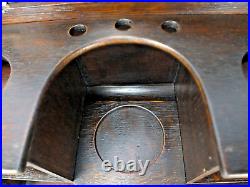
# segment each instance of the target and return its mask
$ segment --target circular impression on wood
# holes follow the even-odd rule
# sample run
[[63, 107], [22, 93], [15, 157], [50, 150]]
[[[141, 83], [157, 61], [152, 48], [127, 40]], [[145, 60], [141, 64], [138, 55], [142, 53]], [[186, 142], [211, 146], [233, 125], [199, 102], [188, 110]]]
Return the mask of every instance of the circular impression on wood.
[[98, 123], [95, 138], [96, 149], [100, 158], [104, 161], [105, 160], [109, 160], [112, 165], [115, 166], [115, 157], [123, 161], [126, 165], [130, 160], [135, 161], [137, 166], [136, 171], [140, 170], [139, 164], [141, 163], [144, 164], [149, 161], [149, 165], [153, 163], [160, 155], [162, 151], [164, 144], [164, 133], [161, 122], [154, 113], [147, 109], [143, 107], [136, 105], [122, 105], [111, 110], [104, 115]]

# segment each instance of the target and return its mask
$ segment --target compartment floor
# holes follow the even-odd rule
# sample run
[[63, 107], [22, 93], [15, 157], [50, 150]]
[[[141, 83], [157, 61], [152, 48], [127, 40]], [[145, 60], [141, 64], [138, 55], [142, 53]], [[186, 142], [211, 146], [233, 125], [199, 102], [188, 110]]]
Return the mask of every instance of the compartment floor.
[[[84, 111], [83, 122], [81, 127], [75, 174], [75, 183], [80, 184], [134, 184], [152, 184], [185, 183], [185, 176], [180, 131], [176, 101], [94, 101], [85, 104]], [[110, 159], [113, 163], [113, 156], [118, 156], [125, 160], [136, 158], [140, 158], [145, 163], [146, 157], [151, 161], [144, 176], [140, 176], [138, 172], [117, 172], [113, 170], [106, 172], [102, 170], [102, 159]], [[124, 105], [130, 105], [135, 106], [132, 111], [127, 111], [126, 107], [117, 109], [117, 107]], [[140, 109], [141, 106], [148, 110], [133, 110]], [[157, 117], [162, 126], [156, 121]], [[152, 117], [154, 113], [156, 118]]]

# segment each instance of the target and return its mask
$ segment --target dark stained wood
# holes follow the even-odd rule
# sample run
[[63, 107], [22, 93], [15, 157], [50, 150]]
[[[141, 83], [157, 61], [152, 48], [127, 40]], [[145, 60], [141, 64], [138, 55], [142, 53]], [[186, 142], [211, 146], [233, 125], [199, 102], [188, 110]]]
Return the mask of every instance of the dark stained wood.
[[[159, 184], [170, 184], [185, 183], [185, 177], [183, 159], [180, 133], [179, 128], [178, 115], [175, 101], [156, 101], [158, 102], [150, 101], [92, 101], [94, 102], [86, 103], [84, 111], [84, 120], [81, 128], [76, 168], [75, 178], [74, 183], [81, 184]], [[98, 121], [110, 110], [122, 105], [138, 105], [146, 108], [155, 114], [162, 123], [165, 135], [165, 144], [159, 158], [149, 166], [145, 176], [139, 176], [137, 172], [133, 173], [106, 172], [102, 171], [101, 165], [102, 161], [96, 151], [94, 137]], [[116, 156], [114, 152], [123, 150], [119, 146], [125, 146], [128, 142], [132, 152], [137, 144], [135, 145], [132, 140], [126, 140], [126, 138], [133, 138], [128, 134], [122, 139], [118, 138], [116, 142], [110, 141], [106, 144], [102, 144], [107, 151], [106, 154], [110, 154], [110, 157]], [[162, 146], [160, 141], [149, 141], [153, 134], [146, 134], [148, 131], [142, 131], [135, 140], [139, 144], [144, 148], [143, 143], [147, 141], [151, 142], [152, 150], [143, 150], [140, 154], [141, 157], [148, 156], [152, 153], [157, 153], [157, 150]], [[142, 118], [134, 118], [139, 123], [143, 123], [144, 119], [149, 119], [146, 112]], [[114, 131], [110, 130], [110, 137], [119, 131], [119, 129], [113, 129]], [[136, 126], [131, 128], [131, 132], [136, 131]], [[126, 159], [130, 158], [128, 154]], [[116, 125], [111, 122], [111, 125]], [[140, 127], [138, 130], [142, 130]]]
[[[46, 173], [40, 171], [30, 166], [27, 166], [24, 172], [16, 175], [4, 175], [1, 177], [5, 180], [16, 181], [22, 181], [23, 183], [29, 181], [37, 182], [41, 182], [45, 183], [50, 182], [55, 184], [56, 183], [67, 183], [64, 180]], [[11, 183], [11, 182], [9, 183], [14, 184], [13, 182]], [[68, 180], [67, 182], [69, 183]]]
[[212, 172], [217, 172], [219, 168], [217, 149], [213, 132], [211, 121], [211, 117], [206, 105], [206, 101], [202, 99], [202, 94], [192, 78], [189, 76], [187, 71], [182, 67], [178, 73], [177, 79], [175, 85], [177, 104], [178, 102], [178, 109], [180, 124], [182, 140], [183, 151], [184, 155], [185, 169], [187, 181], [191, 181], [194, 182], [207, 175]]
[[[131, 160], [133, 160], [137, 163], [136, 171], [138, 174], [140, 170], [139, 165], [139, 159], [144, 163], [148, 160], [152, 165], [159, 157], [162, 151], [163, 147], [165, 143], [164, 139], [165, 137], [163, 129], [161, 122], [157, 116], [153, 113], [147, 109], [138, 105], [121, 105], [107, 112], [98, 123], [96, 128], [95, 135], [95, 144], [96, 150], [101, 160], [109, 160], [114, 166], [114, 156], [118, 157], [118, 159], [122, 160], [126, 163]], [[124, 172], [129, 173], [126, 169]]]
[[178, 68], [178, 64], [173, 56], [167, 54], [160, 50], [155, 49], [144, 45], [112, 45], [98, 48], [90, 51], [82, 55], [74, 60], [82, 64], [82, 67], [87, 86], [105, 85], [138, 84], [145, 84], [168, 83], [172, 83], [176, 77], [176, 73]]
[[170, 83], [168, 84], [158, 84], [130, 85], [125, 85], [119, 86], [115, 85], [95, 86], [91, 86], [87, 87], [88, 97], [92, 99], [105, 100], [175, 100], [175, 97], [174, 84]]
[[[142, 9], [139, 4], [94, 4], [90, 3], [80, 4], [68, 3], [48, 6], [11, 9], [4, 17], [2, 40], [3, 55], [10, 61], [12, 73], [11, 78], [3, 91], [2, 150], [2, 171], [13, 173], [19, 171], [24, 171], [31, 142], [31, 138], [37, 125], [45, 122], [36, 122], [37, 116], [43, 117], [47, 116], [51, 123], [44, 125], [49, 128], [38, 126], [43, 131], [36, 133], [46, 137], [35, 140], [39, 146], [31, 148], [36, 151], [36, 158], [40, 157], [39, 150], [44, 157], [38, 163], [58, 174], [72, 178], [72, 168], [74, 160], [73, 152], [77, 146], [72, 144], [75, 140], [80, 117], [81, 112], [76, 112], [80, 105], [80, 99], [85, 95], [77, 92], [80, 85], [83, 90], [85, 84], [92, 86], [123, 86], [153, 83], [174, 84], [179, 66], [185, 66], [189, 72], [185, 75], [185, 79], [190, 80], [192, 84], [180, 84], [181, 90], [190, 90], [187, 96], [193, 92], [189, 89], [198, 87], [195, 96], [186, 98], [189, 108], [180, 108], [184, 111], [190, 110], [189, 116], [184, 116], [188, 123], [194, 115], [191, 111], [196, 109], [201, 116], [205, 113], [202, 102], [206, 103], [205, 108], [214, 137], [218, 160], [209, 165], [210, 161], [204, 159], [202, 163], [198, 157], [199, 165], [193, 164], [193, 170], [197, 169], [198, 173], [188, 171], [192, 179], [200, 176], [201, 168], [208, 169], [216, 163], [223, 179], [247, 178], [248, 169], [247, 165], [248, 161], [247, 100], [247, 82], [242, 69], [242, 57], [248, 49], [247, 4], [222, 3], [210, 4], [190, 4], [193, 8], [178, 5], [180, 12], [176, 8], [176, 4], [148, 4]], [[67, 65], [75, 60], [78, 65], [82, 80], [76, 81], [80, 78], [79, 71], [71, 72], [78, 79], [69, 83], [62, 80], [58, 83], [53, 83], [54, 79], [61, 70], [66, 71]], [[176, 176], [176, 178], [155, 178], [156, 183], [165, 183], [179, 181], [178, 174], [185, 171], [170, 174], [163, 163], [155, 172], [171, 176]], [[174, 33], [167, 33], [161, 29], [161, 24], [167, 20], [174, 20], [180, 25], [180, 29]], [[68, 33], [69, 29], [75, 24], [85, 24], [88, 32], [78, 37], [71, 37]], [[114, 26], [116, 21], [122, 18], [131, 19], [134, 23], [130, 29], [126, 31], [117, 30]], [[192, 156], [184, 154], [184, 158], [195, 156], [206, 153], [212, 146], [207, 144], [194, 152], [187, 152]], [[52, 83], [61, 88], [61, 93], [52, 93], [50, 97], [45, 91]], [[49, 98], [50, 103], [56, 107], [40, 108], [43, 98]], [[97, 178], [81, 178], [76, 176], [76, 182], [83, 183], [88, 180], [100, 182]], [[194, 122], [201, 125], [207, 124], [207, 120], [202, 117], [195, 117]], [[65, 153], [63, 145], [67, 145], [68, 154], [60, 157], [55, 153], [57, 149]], [[192, 134], [192, 138], [200, 133], [206, 137], [211, 133], [203, 129], [197, 134]], [[87, 172], [81, 170], [81, 166], [76, 164], [78, 174]], [[56, 159], [60, 165], [53, 165]], [[171, 168], [177, 166], [170, 162]], [[49, 145], [58, 146], [53, 149]], [[184, 147], [187, 142], [183, 139]], [[79, 145], [91, 146], [84, 143]], [[71, 168], [63, 173], [67, 167]], [[57, 116], [54, 111], [60, 112]], [[65, 143], [59, 146], [60, 141]], [[64, 159], [70, 162], [63, 163]], [[187, 107], [180, 102], [179, 105]], [[53, 132], [59, 132], [56, 136]], [[175, 156], [174, 152], [170, 160]], [[57, 158], [52, 161], [50, 158]]]
[[71, 63], [51, 82], [44, 94], [34, 120], [34, 129], [32, 135], [32, 139], [29, 152], [28, 159], [29, 162], [38, 166], [48, 171], [49, 172], [72, 180], [74, 173], [76, 152], [78, 145], [78, 136], [81, 122], [82, 110], [84, 99], [84, 83], [80, 75], [81, 75], [76, 63]]
[[247, 3], [182, 3], [182, 6], [178, 3], [76, 3], [25, 3], [20, 5], [10, 4], [11, 8], [7, 9], [5, 14], [3, 14], [3, 24], [9, 24], [31, 22], [49, 21], [60, 20], [76, 19], [80, 17], [84, 17], [88, 14], [95, 17], [101, 14], [105, 14], [105, 16], [113, 16], [119, 14], [133, 15], [137, 14], [141, 14], [143, 9], [143, 14], [157, 14], [161, 15], [163, 14], [167, 15], [176, 14], [239, 14], [247, 14], [248, 10], [247, 7]]

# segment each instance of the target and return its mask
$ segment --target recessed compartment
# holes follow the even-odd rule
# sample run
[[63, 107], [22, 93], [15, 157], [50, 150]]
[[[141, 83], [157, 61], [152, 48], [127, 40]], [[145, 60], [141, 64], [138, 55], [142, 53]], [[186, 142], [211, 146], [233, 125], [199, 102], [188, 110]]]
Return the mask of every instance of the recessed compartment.
[[[2, 28], [2, 179], [4, 183], [67, 184], [138, 184], [247, 183], [248, 179], [248, 96], [248, 44], [248, 3], [75, 3], [64, 3], [10, 3], [4, 7]], [[124, 162], [127, 167], [130, 162], [130, 168], [118, 169], [116, 165], [118, 161]], [[108, 167], [106, 171], [103, 166], [108, 160]], [[136, 166], [131, 167], [131, 160]]]
[[[188, 64], [177, 59], [180, 58], [160, 49], [156, 46], [135, 43], [123, 44], [109, 44], [81, 53], [67, 64], [60, 72], [50, 79], [43, 93], [34, 122], [34, 128], [28, 161], [32, 164], [58, 175], [74, 181], [79, 184], [94, 183], [137, 183], [142, 184], [185, 183], [192, 180], [197, 181], [219, 170], [215, 142], [210, 122], [210, 115], [206, 103], [206, 99], [198, 80], [187, 68]], [[134, 172], [116, 172], [112, 170], [108, 172], [103, 171], [101, 165], [103, 160], [111, 159], [116, 156], [125, 161], [133, 159], [150, 160], [146, 173], [142, 176], [138, 175], [139, 170]]]

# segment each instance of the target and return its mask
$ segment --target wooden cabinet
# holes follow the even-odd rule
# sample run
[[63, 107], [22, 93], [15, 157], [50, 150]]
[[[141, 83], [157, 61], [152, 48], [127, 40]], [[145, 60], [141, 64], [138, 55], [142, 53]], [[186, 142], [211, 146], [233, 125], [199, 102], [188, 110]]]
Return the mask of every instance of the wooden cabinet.
[[[3, 156], [2, 167], [4, 180], [23, 180], [36, 183], [111, 184], [173, 184], [196, 183], [245, 183], [248, 179], [248, 88], [247, 72], [248, 28], [247, 3], [15, 3], [8, 6], [3, 14], [2, 31], [2, 83], [3, 119], [2, 124]], [[125, 161], [134, 160], [151, 161], [144, 176], [138, 175], [139, 170], [132, 172], [103, 171], [101, 167], [103, 160], [111, 159], [116, 156]]]

